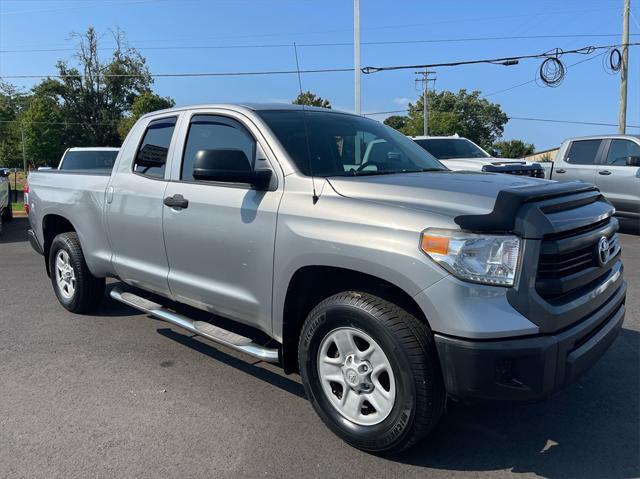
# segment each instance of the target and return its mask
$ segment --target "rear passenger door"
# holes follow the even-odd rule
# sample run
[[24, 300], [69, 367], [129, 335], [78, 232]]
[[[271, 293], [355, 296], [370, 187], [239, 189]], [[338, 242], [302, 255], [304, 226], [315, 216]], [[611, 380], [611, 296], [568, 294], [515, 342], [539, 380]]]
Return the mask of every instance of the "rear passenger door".
[[607, 139], [608, 149], [604, 161], [597, 167], [596, 184], [605, 196], [615, 207], [618, 212], [640, 214], [640, 167], [627, 165], [627, 158], [632, 157], [640, 157], [640, 144], [628, 139]]
[[[186, 118], [179, 136], [187, 139], [181, 150], [181, 167], [172, 169], [172, 179], [164, 195], [168, 198], [180, 195], [189, 203], [184, 207], [165, 206], [163, 214], [164, 235], [169, 266], [169, 286], [176, 300], [271, 332], [271, 310], [274, 248], [277, 211], [283, 189], [281, 181], [277, 181], [276, 165], [271, 163], [262, 152], [266, 150], [266, 143], [259, 139], [259, 131], [247, 120], [240, 115], [230, 116], [219, 114], [198, 113]], [[193, 176], [194, 159], [199, 150], [241, 149], [253, 167], [257, 161], [260, 169], [270, 168], [273, 172], [272, 188], [268, 190], [257, 190], [247, 184], [195, 180]]]
[[106, 211], [109, 239], [112, 249], [112, 263], [120, 279], [128, 283], [170, 297], [167, 279], [168, 265], [163, 237], [162, 222], [164, 192], [167, 186], [168, 164], [175, 139], [174, 131], [178, 117], [176, 115], [154, 119], [145, 125], [137, 125], [141, 130], [139, 136], [135, 134], [129, 135], [134, 138], [143, 138], [140, 143], [124, 145], [120, 160], [114, 172], [106, 194]]
[[598, 139], [587, 139], [585, 140], [575, 140], [569, 145], [566, 155], [560, 164], [554, 165], [552, 176], [552, 180], [579, 180], [595, 184], [595, 179], [598, 159], [601, 152], [602, 140]]

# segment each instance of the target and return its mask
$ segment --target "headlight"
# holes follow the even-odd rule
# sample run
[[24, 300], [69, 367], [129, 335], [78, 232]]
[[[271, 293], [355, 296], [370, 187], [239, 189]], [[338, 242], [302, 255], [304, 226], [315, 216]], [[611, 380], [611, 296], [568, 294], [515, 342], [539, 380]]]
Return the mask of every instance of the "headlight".
[[436, 229], [428, 229], [422, 232], [421, 243], [421, 249], [438, 264], [461, 279], [474, 282], [504, 286], [513, 286], [519, 262], [520, 239], [512, 235], [481, 235], [452, 230]]

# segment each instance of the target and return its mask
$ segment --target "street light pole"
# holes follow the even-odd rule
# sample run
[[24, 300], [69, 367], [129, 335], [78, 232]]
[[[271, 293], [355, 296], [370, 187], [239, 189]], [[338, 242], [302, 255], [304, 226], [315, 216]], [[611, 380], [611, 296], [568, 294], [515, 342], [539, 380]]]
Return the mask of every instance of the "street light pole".
[[629, 29], [630, 0], [624, 0], [623, 17], [622, 48], [622, 55], [620, 75], [621, 82], [620, 87], [619, 120], [619, 134], [626, 134], [626, 120], [627, 98], [628, 59]]
[[361, 78], [360, 43], [359, 6], [359, 0], [354, 0], [354, 86], [355, 108], [355, 113], [359, 115], [361, 114], [361, 95], [360, 86]]

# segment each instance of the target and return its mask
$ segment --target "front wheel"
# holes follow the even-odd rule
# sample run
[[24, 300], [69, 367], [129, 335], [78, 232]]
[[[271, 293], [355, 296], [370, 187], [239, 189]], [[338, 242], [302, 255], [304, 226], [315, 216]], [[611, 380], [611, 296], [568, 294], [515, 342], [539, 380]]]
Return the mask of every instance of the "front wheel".
[[445, 393], [432, 334], [426, 325], [397, 305], [370, 294], [357, 292], [343, 292], [322, 301], [308, 316], [302, 329], [299, 345], [299, 360], [300, 372], [307, 395], [316, 411], [327, 426], [345, 441], [357, 448], [374, 453], [397, 453], [411, 446], [424, 437], [433, 429], [444, 409]]
[[68, 310], [75, 313], [84, 313], [94, 308], [100, 304], [103, 298], [105, 289], [105, 279], [93, 276], [87, 266], [76, 232], [61, 233], [53, 239], [49, 255], [49, 265], [52, 284], [56, 295], [60, 303]]

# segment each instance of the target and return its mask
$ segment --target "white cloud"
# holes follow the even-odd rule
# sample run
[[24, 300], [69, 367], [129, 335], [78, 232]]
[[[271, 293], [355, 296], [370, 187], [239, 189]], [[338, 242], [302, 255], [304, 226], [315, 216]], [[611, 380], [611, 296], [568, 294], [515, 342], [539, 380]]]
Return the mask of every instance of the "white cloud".
[[398, 105], [401, 106], [407, 106], [410, 101], [410, 99], [405, 97], [397, 97], [392, 100], [393, 103]]

